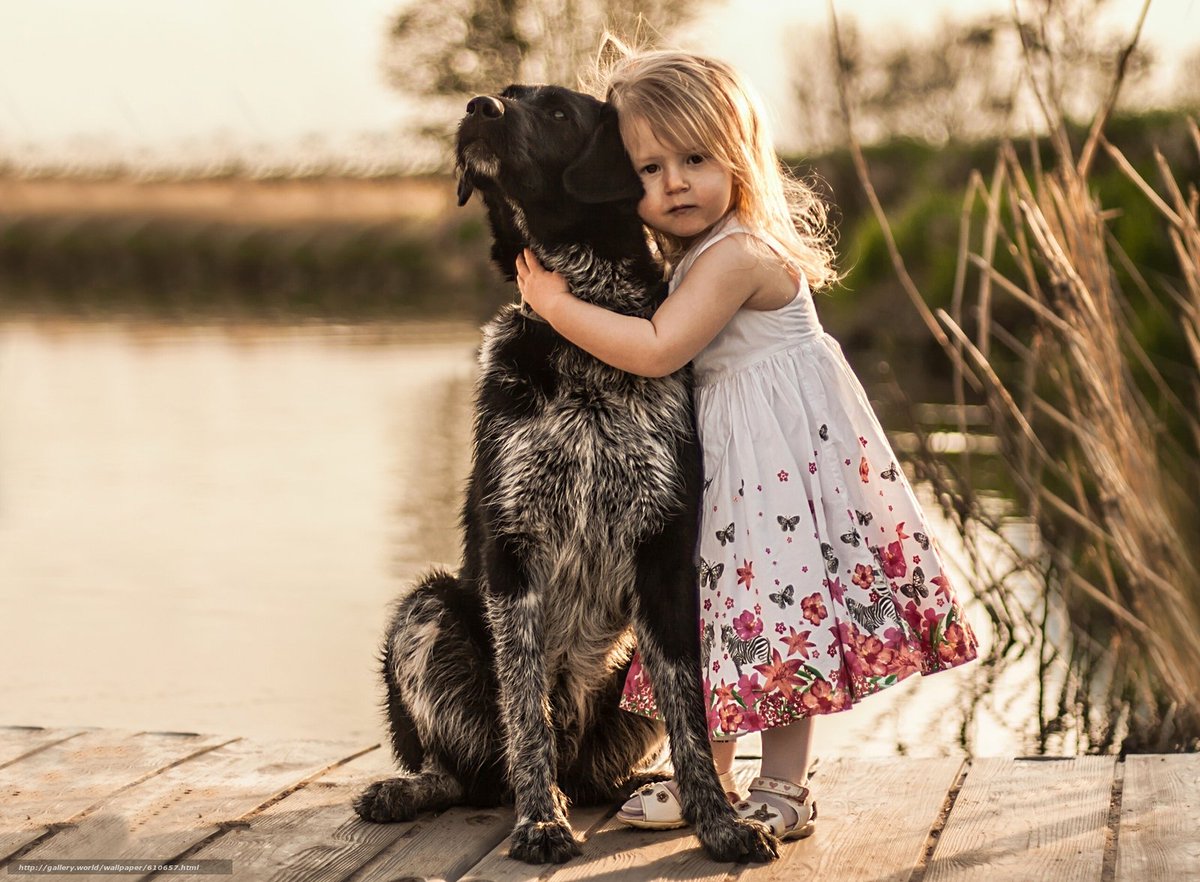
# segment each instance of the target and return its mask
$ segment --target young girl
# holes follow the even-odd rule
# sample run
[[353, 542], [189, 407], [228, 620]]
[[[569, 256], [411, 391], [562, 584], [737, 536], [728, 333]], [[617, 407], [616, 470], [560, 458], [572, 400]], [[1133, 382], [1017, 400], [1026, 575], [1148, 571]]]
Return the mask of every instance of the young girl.
[[[804, 836], [813, 830], [816, 806], [806, 785], [815, 715], [845, 710], [862, 698], [917, 672], [928, 674], [974, 659], [977, 648], [912, 491], [856, 378], [838, 346], [819, 324], [811, 293], [836, 281], [823, 207], [812, 191], [781, 169], [756, 100], [736, 72], [719, 61], [673, 51], [628, 54], [609, 72], [607, 98], [618, 110], [623, 141], [645, 188], [637, 211], [673, 269], [669, 296], [650, 320], [616, 314], [572, 297], [563, 278], [543, 269], [529, 250], [518, 261], [518, 284], [525, 301], [563, 336], [612, 366], [643, 376], [663, 376], [694, 362], [695, 407], [706, 476], [699, 553], [702, 653], [710, 732], [717, 771], [736, 798], [730, 773], [737, 736], [762, 731], [762, 771], [737, 811], [764, 822], [783, 839]], [[617, 815], [632, 826], [664, 829], [684, 825], [672, 781], [642, 788]], [[625, 685], [622, 708], [655, 716], [649, 681], [636, 658]]]

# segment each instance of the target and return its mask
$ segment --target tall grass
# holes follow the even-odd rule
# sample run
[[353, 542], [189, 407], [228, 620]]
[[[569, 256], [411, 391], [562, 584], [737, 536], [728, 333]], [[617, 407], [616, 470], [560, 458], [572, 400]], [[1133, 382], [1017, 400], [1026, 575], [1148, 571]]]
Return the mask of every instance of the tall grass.
[[[950, 309], [933, 311], [906, 272], [854, 134], [843, 82], [843, 107], [859, 177], [884, 232], [899, 278], [926, 326], [949, 359], [963, 431], [967, 406], [982, 401], [989, 408], [1005, 471], [1018, 492], [1014, 511], [1036, 523], [1039, 540], [1032, 553], [1014, 548], [991, 499], [974, 485], [975, 464], [969, 454], [954, 465], [925, 451], [914, 464], [963, 533], [980, 600], [995, 625], [992, 671], [1018, 658], [1036, 658], [1039, 683], [1038, 747], [1045, 752], [1200, 750], [1200, 395], [1200, 228], [1196, 182], [1180, 183], [1159, 153], [1156, 184], [1149, 183], [1103, 135], [1136, 35], [1119, 58], [1113, 87], [1077, 151], [1060, 115], [1047, 101], [1043, 105], [1054, 161], [1043, 163], [1036, 143], [1026, 153], [1009, 142], [1000, 148], [989, 177], [973, 172], [962, 209], [958, 263]], [[1130, 260], [1113, 230], [1117, 214], [1101, 202], [1089, 178], [1102, 160], [1115, 163], [1154, 212], [1157, 234], [1171, 242], [1178, 272], [1149, 275]], [[1158, 312], [1185, 340], [1191, 364], [1172, 364], [1140, 345], [1132, 327], [1146, 311]], [[1192, 121], [1192, 140], [1200, 154], [1200, 131]]]

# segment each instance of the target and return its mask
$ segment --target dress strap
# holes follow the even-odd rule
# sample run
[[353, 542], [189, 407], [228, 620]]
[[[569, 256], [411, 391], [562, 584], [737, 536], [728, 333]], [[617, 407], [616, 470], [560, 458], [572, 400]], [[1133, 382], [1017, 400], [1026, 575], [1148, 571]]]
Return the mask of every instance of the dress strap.
[[731, 211], [711, 229], [705, 238], [691, 246], [672, 273], [670, 288], [673, 291], [677, 284], [690, 269], [702, 253], [724, 238], [737, 233], [749, 233], [736, 214]]

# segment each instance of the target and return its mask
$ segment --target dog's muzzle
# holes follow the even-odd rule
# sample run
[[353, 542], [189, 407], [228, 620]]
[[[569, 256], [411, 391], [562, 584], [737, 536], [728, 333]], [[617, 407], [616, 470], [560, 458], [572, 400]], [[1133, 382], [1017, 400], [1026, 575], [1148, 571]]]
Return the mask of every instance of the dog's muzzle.
[[466, 108], [467, 117], [479, 117], [489, 119], [497, 119], [504, 115], [504, 105], [500, 100], [492, 96], [476, 96], [469, 101]]
[[[499, 160], [485, 142], [480, 131], [478, 137], [470, 138], [482, 126], [487, 127], [491, 122], [502, 119], [505, 112], [504, 105], [499, 99], [492, 96], [476, 96], [469, 101], [466, 108], [466, 114], [460, 124], [460, 143], [458, 161], [460, 172], [457, 195], [459, 206], [465, 205], [473, 192], [478, 178], [495, 178], [499, 171]], [[465, 138], [467, 143], [462, 143]]]

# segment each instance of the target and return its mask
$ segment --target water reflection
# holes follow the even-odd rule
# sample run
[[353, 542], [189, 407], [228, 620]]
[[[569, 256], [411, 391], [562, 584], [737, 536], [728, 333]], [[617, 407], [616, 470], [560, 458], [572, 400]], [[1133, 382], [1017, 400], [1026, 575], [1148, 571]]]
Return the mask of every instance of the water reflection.
[[454, 518], [446, 510], [467, 457], [466, 408], [477, 336], [473, 328], [434, 326], [417, 329], [209, 328], [9, 323], [0, 328], [0, 595], [10, 633], [0, 644], [0, 667], [6, 677], [3, 716], [10, 723], [95, 725], [321, 737], [375, 734], [375, 654], [388, 600], [430, 559], [452, 561], [458, 552]]
[[[86, 725], [215, 732], [266, 737], [380, 738], [377, 644], [391, 599], [431, 562], [453, 566], [459, 557], [459, 498], [469, 463], [470, 408], [477, 329], [462, 325], [209, 327], [97, 324], [41, 321], [0, 323], [0, 602], [8, 629], [0, 650], [5, 687], [0, 723], [40, 725]], [[928, 678], [914, 678], [864, 702], [856, 712], [825, 718], [817, 728], [818, 751], [827, 755], [932, 755], [961, 752], [964, 735], [978, 753], [1015, 753], [1028, 723], [1007, 727], [1004, 707], [1028, 706], [1027, 680], [1014, 679], [997, 703], [1002, 712], [980, 711], [970, 732], [960, 732], [961, 709], [974, 701], [985, 673], [974, 665]], [[943, 524], [934, 527], [953, 559], [957, 540]], [[972, 620], [985, 632], [986, 616], [977, 608]]]

